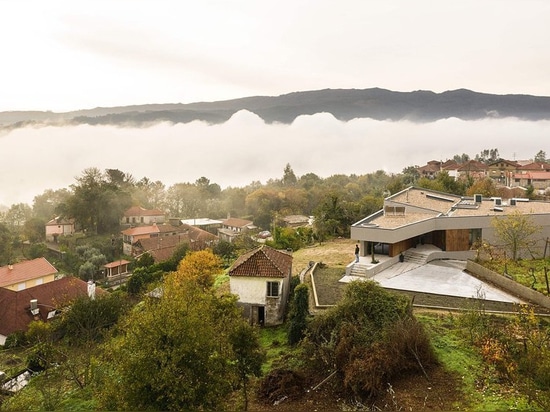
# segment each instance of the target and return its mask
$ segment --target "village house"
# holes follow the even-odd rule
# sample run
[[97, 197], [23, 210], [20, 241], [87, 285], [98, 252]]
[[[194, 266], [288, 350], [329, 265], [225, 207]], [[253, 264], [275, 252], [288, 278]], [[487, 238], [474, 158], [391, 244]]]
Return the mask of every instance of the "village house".
[[351, 238], [357, 240], [360, 245], [360, 256], [368, 256], [373, 252], [391, 257], [396, 261], [401, 253], [422, 244], [432, 245], [445, 252], [445, 256], [460, 259], [470, 258], [473, 254], [472, 247], [476, 241], [483, 240], [496, 245], [498, 241], [492, 222], [494, 218], [502, 217], [515, 212], [529, 215], [535, 225], [541, 228], [541, 232], [537, 234], [537, 245], [531, 252], [542, 255], [546, 244], [546, 240], [550, 235], [550, 203], [519, 198], [504, 199], [500, 198], [484, 198], [480, 195], [465, 197], [414, 187], [410, 187], [385, 199], [383, 209], [351, 225]]
[[75, 277], [68, 276], [19, 290], [0, 287], [0, 345], [4, 345], [7, 337], [11, 334], [17, 332], [25, 332], [32, 321], [48, 321], [57, 315], [75, 299], [82, 296], [99, 295], [107, 293], [107, 292]]
[[474, 160], [470, 160], [456, 166], [458, 166], [456, 170], [456, 175], [458, 179], [466, 179], [471, 178], [474, 180], [481, 180], [487, 177], [487, 171], [488, 167], [485, 163]]
[[136, 256], [141, 252], [133, 247], [139, 240], [151, 238], [155, 238], [159, 243], [166, 237], [179, 235], [186, 231], [186, 228], [181, 226], [175, 226], [168, 224], [159, 225], [153, 224], [154, 225], [143, 226], [139, 226], [126, 229], [121, 232], [123, 239], [123, 254], [130, 256]]
[[313, 221], [313, 218], [308, 216], [302, 215], [288, 215], [284, 217], [283, 216], [282, 220], [285, 226], [288, 227], [296, 228], [301, 227], [311, 226]]
[[60, 277], [56, 268], [44, 258], [42, 257], [31, 260], [28, 260], [0, 267], [0, 288], [3, 288], [15, 291], [19, 291], [39, 285], [51, 282]]
[[47, 241], [53, 242], [57, 242], [58, 236], [64, 236], [71, 235], [75, 233], [75, 224], [74, 219], [65, 219], [61, 217], [56, 217], [46, 223], [45, 228], [45, 236]]
[[163, 224], [165, 221], [165, 213], [157, 209], [146, 209], [140, 206], [133, 206], [125, 211], [121, 219], [120, 224], [123, 226], [149, 225], [156, 224]]
[[140, 239], [133, 245], [133, 249], [137, 257], [147, 252], [152, 256], [155, 262], [162, 262], [171, 258], [178, 247], [183, 244], [189, 245], [189, 250], [194, 251], [202, 250], [213, 247], [218, 241], [218, 237], [209, 232], [196, 227], [185, 224], [181, 224], [178, 228], [179, 232], [171, 236], [159, 236]]
[[289, 296], [292, 267], [292, 257], [291, 253], [279, 250], [263, 245], [239, 256], [229, 270], [230, 284], [230, 292], [239, 296], [239, 304], [243, 309], [243, 315], [248, 318], [251, 324], [266, 325], [276, 325], [282, 323]]
[[235, 237], [243, 233], [256, 229], [256, 227], [253, 223], [253, 221], [237, 218], [229, 218], [222, 221], [222, 227], [218, 229], [218, 235], [219, 239], [224, 241], [231, 242], [233, 241]]
[[512, 181], [512, 177], [515, 172], [523, 166], [517, 162], [503, 159], [499, 159], [487, 165], [487, 176], [496, 181], [499, 185], [510, 186]]

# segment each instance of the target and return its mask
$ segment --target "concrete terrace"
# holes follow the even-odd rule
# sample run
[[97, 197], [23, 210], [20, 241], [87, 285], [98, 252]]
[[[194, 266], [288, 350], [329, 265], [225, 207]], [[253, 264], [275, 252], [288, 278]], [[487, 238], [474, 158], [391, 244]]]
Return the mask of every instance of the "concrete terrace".
[[375, 255], [375, 259], [380, 262], [376, 264], [371, 263], [372, 257], [360, 257], [359, 263], [353, 263], [349, 265], [345, 275], [339, 282], [347, 283], [353, 280], [363, 280], [367, 279], [375, 281], [385, 288], [407, 292], [431, 294], [461, 298], [480, 298], [490, 301], [518, 304], [527, 303], [520, 299], [505, 292], [465, 272], [466, 260], [450, 259], [439, 259], [430, 261], [430, 255], [444, 253], [432, 245], [420, 245], [415, 248], [408, 250], [404, 253], [405, 261], [401, 262], [397, 259], [382, 255]]

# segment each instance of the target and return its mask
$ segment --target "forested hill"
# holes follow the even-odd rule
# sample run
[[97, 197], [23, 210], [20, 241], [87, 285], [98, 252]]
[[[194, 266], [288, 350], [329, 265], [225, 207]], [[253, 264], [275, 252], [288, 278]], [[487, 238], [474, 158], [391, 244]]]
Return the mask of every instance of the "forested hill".
[[203, 102], [187, 104], [153, 104], [106, 108], [99, 108], [62, 113], [32, 111], [0, 112], [0, 128], [5, 130], [31, 125], [56, 124], [100, 124], [138, 126], [164, 121], [183, 123], [200, 120], [212, 123], [224, 123], [235, 113], [243, 109], [255, 113], [267, 122], [291, 123], [297, 116], [327, 112], [344, 121], [359, 118], [370, 118], [378, 120], [408, 120], [416, 122], [429, 122], [452, 117], [468, 120], [511, 117], [527, 120], [537, 120], [550, 119], [550, 97], [526, 95], [497, 95], [480, 93], [464, 89], [436, 93], [429, 91], [399, 92], [376, 88], [362, 90], [354, 89], [332, 89], [298, 92], [277, 96], [260, 96], [213, 102]]

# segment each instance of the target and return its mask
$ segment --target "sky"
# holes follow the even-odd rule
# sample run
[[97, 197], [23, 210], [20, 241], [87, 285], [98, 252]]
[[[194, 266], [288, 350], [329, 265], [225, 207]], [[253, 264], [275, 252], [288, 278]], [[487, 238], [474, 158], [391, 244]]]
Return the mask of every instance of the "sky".
[[[465, 88], [484, 93], [550, 96], [550, 53], [547, 46], [550, 35], [550, 3], [546, 0], [463, 0], [459, 1], [361, 0], [281, 0], [274, 2], [251, 0], [208, 0], [194, 1], [138, 0], [20, 1], [0, 0], [0, 111], [37, 110], [61, 112], [82, 109], [152, 103], [185, 103], [223, 100], [257, 95], [270, 96], [305, 90], [379, 87], [397, 91], [430, 90], [437, 92]], [[22, 201], [29, 202], [45, 188], [67, 187], [85, 167], [117, 168], [141, 178], [143, 174], [167, 182], [192, 181], [203, 175], [224, 186], [281, 177], [285, 164], [290, 163], [297, 174], [313, 172], [322, 176], [337, 173], [365, 173], [380, 169], [397, 172], [410, 164], [428, 162], [428, 155], [446, 158], [458, 153], [474, 155], [485, 148], [499, 148], [503, 157], [533, 157], [539, 149], [547, 151], [548, 123], [482, 123], [478, 127], [451, 119], [432, 125], [395, 124], [367, 121], [341, 123], [322, 114], [299, 119], [292, 125], [266, 125], [252, 113], [239, 113], [225, 125], [156, 125], [146, 129], [87, 128], [82, 127], [22, 129], [0, 136], [0, 155], [10, 159], [0, 163], [0, 204]], [[160, 155], [168, 147], [180, 147], [180, 157], [200, 157], [204, 161], [172, 159], [179, 166], [168, 168]], [[299, 155], [272, 142], [254, 146], [259, 140], [266, 142], [269, 138], [298, 145]], [[412, 142], [420, 140], [430, 145], [430, 151], [419, 152]], [[400, 147], [386, 148], [384, 136], [403, 143]], [[473, 133], [471, 146], [465, 146], [465, 133]], [[135, 138], [141, 145], [116, 146]], [[458, 133], [457, 142], [441, 138]], [[336, 161], [336, 155], [357, 159]], [[204, 158], [218, 161], [205, 167]], [[44, 161], [46, 152], [57, 159]], [[197, 145], [195, 137], [207, 139]]]

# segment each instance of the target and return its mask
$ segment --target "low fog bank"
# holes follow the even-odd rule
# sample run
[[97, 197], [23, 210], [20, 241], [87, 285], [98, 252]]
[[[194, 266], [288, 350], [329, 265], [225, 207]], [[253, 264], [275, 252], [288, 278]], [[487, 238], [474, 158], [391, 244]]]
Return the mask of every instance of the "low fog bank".
[[173, 125], [164, 123], [144, 128], [126, 128], [107, 126], [92, 126], [28, 128], [18, 129], [0, 137], [0, 206], [21, 202], [32, 204], [33, 197], [48, 189], [68, 188], [87, 167], [114, 168], [131, 174], [137, 179], [144, 177], [161, 181], [168, 187], [177, 182], [194, 182], [203, 175], [224, 188], [229, 186], [240, 187], [255, 181], [265, 182], [271, 178], [282, 178], [284, 166], [289, 162], [297, 176], [312, 172], [324, 178], [334, 174], [367, 174], [381, 169], [389, 173], [399, 173], [407, 166], [424, 164], [430, 160], [445, 160], [457, 154], [465, 153], [473, 157], [485, 149], [498, 149], [501, 157], [512, 160], [531, 159], [540, 149], [550, 153], [547, 140], [550, 130], [550, 121], [531, 122], [508, 119], [469, 121], [450, 119], [429, 123], [393, 122], [358, 119], [347, 122], [337, 121], [330, 113], [299, 117], [291, 125], [267, 124], [256, 115], [246, 111], [240, 111], [224, 124], [210, 125], [200, 122]]

